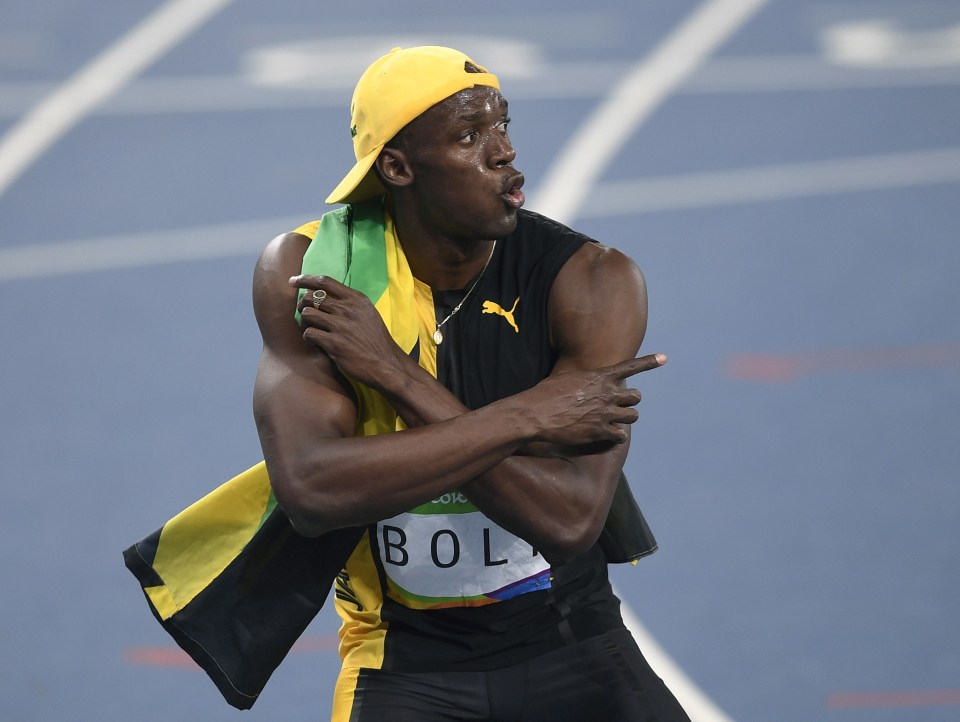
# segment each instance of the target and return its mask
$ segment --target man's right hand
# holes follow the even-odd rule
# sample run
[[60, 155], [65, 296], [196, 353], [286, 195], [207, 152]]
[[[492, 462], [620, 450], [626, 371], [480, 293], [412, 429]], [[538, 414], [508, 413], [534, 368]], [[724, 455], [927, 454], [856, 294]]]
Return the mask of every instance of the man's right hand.
[[624, 425], [633, 423], [640, 417], [635, 407], [642, 400], [638, 389], [626, 387], [623, 382], [626, 378], [666, 364], [667, 356], [660, 354], [652, 354], [598, 369], [564, 371], [548, 377], [529, 390], [513, 398], [522, 403], [530, 420], [536, 427], [535, 440], [567, 446], [575, 446], [598, 443], [625, 443], [629, 437]]

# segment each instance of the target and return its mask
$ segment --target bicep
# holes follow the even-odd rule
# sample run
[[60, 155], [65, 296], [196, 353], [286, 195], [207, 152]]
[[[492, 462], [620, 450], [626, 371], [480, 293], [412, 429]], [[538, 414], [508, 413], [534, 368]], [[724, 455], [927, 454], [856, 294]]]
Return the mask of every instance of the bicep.
[[[596, 244], [586, 244], [560, 270], [549, 297], [549, 311], [551, 334], [558, 357], [551, 373], [607, 367], [636, 356], [644, 338], [647, 322], [647, 293], [643, 275], [633, 261], [619, 251]], [[625, 425], [627, 443], [608, 445], [603, 448], [565, 449], [562, 454], [578, 471], [582, 478], [601, 481], [611, 497], [629, 449], [631, 425]], [[625, 384], [634, 385], [629, 378]]]
[[285, 446], [323, 438], [340, 438], [352, 435], [356, 418], [356, 407], [352, 397], [344, 389], [331, 370], [326, 372], [320, 369], [324, 364], [316, 360], [290, 358], [265, 347], [258, 369], [254, 392], [254, 414], [262, 441], [270, 446], [279, 435]]
[[286, 480], [297, 475], [296, 465], [303, 451], [320, 439], [339, 438], [352, 435], [356, 417], [356, 409], [349, 386], [323, 351], [304, 342], [301, 331], [294, 317], [298, 290], [289, 284], [289, 278], [299, 273], [303, 254], [310, 240], [294, 233], [275, 238], [260, 257], [254, 276], [254, 310], [263, 341], [263, 348], [254, 390], [254, 414], [265, 458], [275, 486], [283, 486]]
[[644, 277], [634, 262], [619, 251], [594, 244], [586, 244], [563, 267], [555, 280], [549, 299], [549, 310], [551, 337], [558, 356], [553, 373], [574, 369], [597, 368], [612, 365], [636, 356], [645, 335], [647, 324], [647, 292]]

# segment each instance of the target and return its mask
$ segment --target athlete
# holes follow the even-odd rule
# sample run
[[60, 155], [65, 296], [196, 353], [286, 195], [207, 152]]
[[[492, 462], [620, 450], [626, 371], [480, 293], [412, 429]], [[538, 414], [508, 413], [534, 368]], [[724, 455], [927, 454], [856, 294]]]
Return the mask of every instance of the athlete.
[[333, 719], [339, 722], [462, 720], [688, 720], [680, 706], [647, 664], [622, 622], [598, 539], [608, 517], [626, 457], [641, 395], [624, 380], [666, 362], [664, 355], [637, 356], [647, 324], [646, 290], [641, 272], [627, 256], [522, 207], [524, 177], [515, 167], [506, 102], [496, 77], [457, 50], [435, 47], [397, 49], [370, 65], [354, 92], [351, 131], [357, 163], [326, 201], [347, 205], [270, 243], [257, 263], [253, 301], [264, 344], [254, 397], [255, 415], [274, 494], [299, 534], [314, 536], [350, 526], [366, 529], [335, 585], [343, 664], [335, 692]]

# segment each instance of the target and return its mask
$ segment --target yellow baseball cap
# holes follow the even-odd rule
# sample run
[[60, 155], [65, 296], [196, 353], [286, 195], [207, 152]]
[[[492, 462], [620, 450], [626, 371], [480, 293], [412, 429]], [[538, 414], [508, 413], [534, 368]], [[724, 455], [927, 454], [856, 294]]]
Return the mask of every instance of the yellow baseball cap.
[[406, 125], [435, 104], [463, 90], [479, 85], [500, 88], [498, 79], [463, 53], [454, 49], [438, 46], [424, 46], [403, 49], [396, 48], [374, 62], [362, 75], [355, 89], [351, 105], [351, 132], [357, 162], [327, 198], [326, 203], [354, 203], [385, 194], [385, 189], [372, 167], [384, 146]]

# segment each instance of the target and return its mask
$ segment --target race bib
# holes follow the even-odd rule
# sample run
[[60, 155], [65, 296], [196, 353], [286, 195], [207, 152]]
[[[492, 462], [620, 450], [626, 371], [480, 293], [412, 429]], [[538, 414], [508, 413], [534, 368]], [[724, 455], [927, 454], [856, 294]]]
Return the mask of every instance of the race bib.
[[550, 565], [529, 543], [498, 526], [477, 509], [460, 492], [452, 492], [408, 512], [377, 523], [377, 543], [381, 563], [387, 577], [389, 596], [406, 606], [420, 609], [459, 606], [481, 606], [550, 587]]

